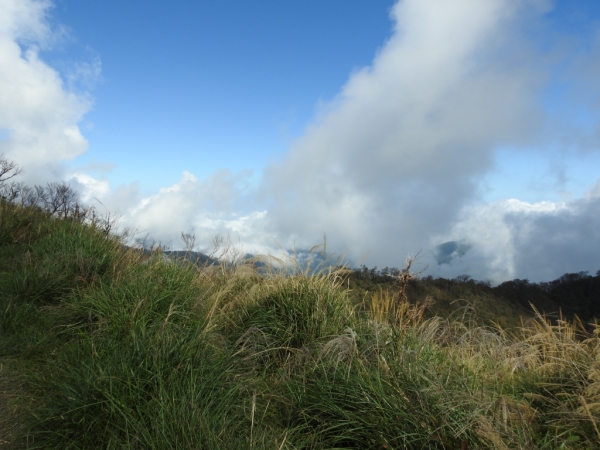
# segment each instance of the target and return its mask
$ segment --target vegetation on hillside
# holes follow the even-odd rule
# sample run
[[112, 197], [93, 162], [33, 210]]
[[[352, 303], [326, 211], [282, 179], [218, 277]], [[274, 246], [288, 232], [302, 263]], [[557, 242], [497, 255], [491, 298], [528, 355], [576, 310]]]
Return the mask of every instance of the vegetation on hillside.
[[[503, 327], [518, 327], [522, 319], [534, 316], [532, 307], [554, 321], [561, 316], [570, 320], [578, 318], [586, 323], [600, 317], [600, 270], [593, 277], [586, 272], [568, 273], [551, 282], [534, 283], [527, 280], [517, 279], [504, 282], [497, 286], [493, 286], [489, 283], [474, 280], [466, 274], [452, 279], [434, 278], [430, 276], [412, 278], [406, 289], [407, 298], [413, 303], [428, 296], [434, 301], [429, 310], [430, 314], [448, 317], [469, 310], [474, 311], [480, 323], [486, 325], [499, 324]], [[380, 271], [363, 266], [349, 273], [347, 286], [358, 295], [369, 297], [382, 291], [390, 293], [398, 289], [398, 280], [403, 271], [395, 268], [386, 268]]]
[[532, 310], [532, 318], [519, 327], [503, 329], [487, 325], [477, 318], [477, 300], [483, 303], [488, 287], [476, 283], [468, 307], [460, 306], [445, 317], [431, 313], [431, 291], [451, 292], [447, 285], [414, 283], [409, 269], [396, 274], [397, 286], [361, 287], [348, 269], [330, 269], [309, 275], [301, 266], [281, 273], [267, 259], [199, 265], [180, 259], [178, 265], [162, 257], [159, 249], [149, 256], [124, 245], [126, 236], [112, 234], [114, 222], [78, 205], [74, 196], [63, 202], [70, 190], [61, 185], [32, 188], [5, 185], [0, 200], [0, 447], [14, 449], [463, 449], [586, 449], [600, 446], [600, 327], [559, 318], [552, 323]]

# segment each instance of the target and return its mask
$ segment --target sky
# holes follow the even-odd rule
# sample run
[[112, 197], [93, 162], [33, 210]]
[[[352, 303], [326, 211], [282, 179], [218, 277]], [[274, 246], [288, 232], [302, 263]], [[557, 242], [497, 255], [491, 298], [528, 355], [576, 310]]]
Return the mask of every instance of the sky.
[[0, 154], [24, 168], [19, 181], [32, 185], [64, 180], [79, 191], [82, 201], [119, 217], [120, 224], [173, 249], [183, 248], [180, 232], [194, 233], [199, 250], [209, 250], [215, 235], [227, 236], [243, 253], [272, 254], [310, 248], [326, 239], [327, 249], [354, 265], [402, 268], [408, 255], [421, 254], [418, 267], [427, 275], [450, 278], [463, 274], [494, 283], [516, 278], [545, 282], [569, 272], [600, 270], [600, 3], [587, 0], [427, 0], [179, 1], [176, 6], [163, 1], [65, 0], [0, 0]]

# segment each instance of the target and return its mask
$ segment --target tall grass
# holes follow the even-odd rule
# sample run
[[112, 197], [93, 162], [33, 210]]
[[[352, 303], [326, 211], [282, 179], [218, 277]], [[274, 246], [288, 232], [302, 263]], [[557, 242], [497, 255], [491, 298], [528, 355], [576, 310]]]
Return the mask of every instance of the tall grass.
[[24, 401], [17, 403], [19, 432], [5, 448], [58, 449], [342, 449], [512, 449], [597, 448], [600, 444], [600, 345], [598, 325], [560, 320], [553, 325], [540, 315], [516, 329], [481, 327], [468, 310], [453, 318], [428, 317], [429, 298], [417, 304], [407, 302], [401, 282], [396, 294], [384, 290], [358, 302], [344, 286], [342, 271], [283, 270], [249, 261], [201, 267], [156, 256], [151, 258], [122, 245], [122, 241], [97, 224], [68, 218], [59, 220], [38, 209], [26, 208], [3, 202], [0, 211], [0, 365], [9, 363], [14, 370], [0, 374], [0, 385], [17, 385]]

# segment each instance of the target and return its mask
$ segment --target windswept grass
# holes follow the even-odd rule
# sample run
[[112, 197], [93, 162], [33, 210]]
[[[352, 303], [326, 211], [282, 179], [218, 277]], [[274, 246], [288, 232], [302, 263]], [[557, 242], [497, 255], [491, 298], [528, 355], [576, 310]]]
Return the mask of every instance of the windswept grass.
[[102, 224], [51, 216], [42, 210], [3, 202], [0, 206], [0, 363], [12, 370], [0, 373], [0, 388], [14, 386], [9, 410], [12, 418], [3, 421], [0, 430], [14, 430], [0, 447], [40, 449], [326, 449], [584, 449], [600, 447], [600, 327], [562, 320], [552, 324], [539, 315], [519, 328], [505, 330], [477, 325], [472, 308], [450, 318], [428, 316], [429, 297], [416, 304], [407, 302], [401, 282], [396, 293], [384, 290], [357, 301], [344, 285], [343, 271], [285, 270], [254, 262], [201, 267], [162, 258], [158, 248], [151, 258], [127, 247]]

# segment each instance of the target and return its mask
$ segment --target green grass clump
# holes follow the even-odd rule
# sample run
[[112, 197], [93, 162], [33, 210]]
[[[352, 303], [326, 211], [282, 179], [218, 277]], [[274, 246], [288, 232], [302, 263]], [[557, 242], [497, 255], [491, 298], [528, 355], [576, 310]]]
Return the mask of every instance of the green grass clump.
[[444, 318], [428, 314], [430, 299], [408, 302], [402, 284], [397, 291], [377, 291], [358, 299], [344, 285], [343, 271], [291, 272], [249, 263], [202, 267], [163, 259], [159, 249], [150, 257], [128, 247], [105, 226], [68, 215], [60, 219], [39, 208], [25, 208], [5, 201], [0, 204], [0, 414], [0, 448], [57, 449], [449, 449], [586, 449], [600, 446], [600, 327], [562, 320], [550, 323], [540, 315], [512, 330], [481, 326], [467, 314]]

